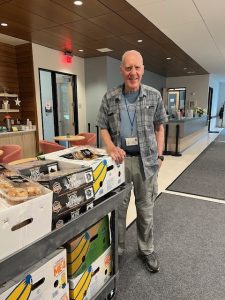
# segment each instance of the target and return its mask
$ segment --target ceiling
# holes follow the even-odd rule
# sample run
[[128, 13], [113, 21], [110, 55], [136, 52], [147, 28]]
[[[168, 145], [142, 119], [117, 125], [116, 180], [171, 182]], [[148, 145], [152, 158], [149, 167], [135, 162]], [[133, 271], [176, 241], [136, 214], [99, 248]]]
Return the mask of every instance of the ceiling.
[[166, 35], [171, 39], [206, 70], [210, 73], [225, 75], [225, 39], [224, 35], [225, 21], [224, 13], [225, 9], [225, 0], [141, 0], [126, 0], [132, 5], [156, 26]]
[[[128, 0], [83, 0], [84, 4], [78, 7], [73, 4], [73, 0], [0, 0], [0, 22], [8, 23], [7, 27], [0, 26], [0, 39], [2, 43], [5, 35], [19, 39], [13, 44], [28, 41], [61, 51], [65, 49], [73, 51], [73, 55], [85, 58], [107, 55], [120, 60], [123, 52], [130, 49], [136, 49], [142, 53], [144, 60], [145, 68], [150, 71], [167, 77], [174, 76], [200, 75], [210, 73], [214, 65], [210, 58], [211, 51], [216, 50], [215, 61], [222, 72], [222, 63], [224, 64], [223, 54], [217, 55], [220, 50], [219, 46], [213, 38], [212, 33], [205, 21], [209, 20], [213, 24], [203, 4], [211, 0]], [[100, 48], [109, 48], [113, 50], [106, 53], [96, 51]], [[224, 9], [223, 0], [214, 0], [211, 6], [213, 10], [216, 2], [220, 2]], [[222, 34], [217, 36], [217, 42], [222, 38]], [[208, 48], [207, 39], [211, 41], [210, 48]], [[218, 9], [222, 19], [222, 10]], [[144, 41], [138, 44], [138, 38]], [[198, 5], [203, 11], [198, 11]], [[172, 60], [166, 60], [169, 56]], [[9, 37], [7, 43], [10, 43]]]

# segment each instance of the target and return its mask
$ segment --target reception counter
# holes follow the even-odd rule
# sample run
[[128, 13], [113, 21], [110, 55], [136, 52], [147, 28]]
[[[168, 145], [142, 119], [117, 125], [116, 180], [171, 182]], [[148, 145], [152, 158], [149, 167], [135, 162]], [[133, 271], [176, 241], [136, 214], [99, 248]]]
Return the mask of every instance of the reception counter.
[[176, 119], [172, 119], [168, 121], [165, 125], [167, 129], [168, 133], [167, 140], [167, 151], [175, 151], [176, 149], [176, 138], [177, 130], [179, 130], [178, 141], [178, 151], [181, 152], [183, 151], [198, 140], [201, 137], [206, 134], [207, 134], [207, 116], [203, 116], [199, 117], [189, 118], [184, 118], [180, 120]]
[[21, 146], [22, 148], [23, 153], [22, 156], [24, 158], [31, 157], [35, 157], [37, 152], [36, 149], [36, 141], [35, 134], [36, 130], [34, 129], [32, 129], [27, 131], [7, 132], [0, 132], [0, 145], [7, 144], [17, 144]]

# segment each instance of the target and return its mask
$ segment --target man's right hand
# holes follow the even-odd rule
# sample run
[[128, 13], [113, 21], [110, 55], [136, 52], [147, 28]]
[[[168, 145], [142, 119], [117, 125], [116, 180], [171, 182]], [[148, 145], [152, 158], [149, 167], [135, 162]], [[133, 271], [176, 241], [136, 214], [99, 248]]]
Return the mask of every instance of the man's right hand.
[[117, 147], [114, 145], [106, 148], [107, 152], [117, 164], [118, 164], [122, 163], [126, 155], [125, 151], [119, 147]]

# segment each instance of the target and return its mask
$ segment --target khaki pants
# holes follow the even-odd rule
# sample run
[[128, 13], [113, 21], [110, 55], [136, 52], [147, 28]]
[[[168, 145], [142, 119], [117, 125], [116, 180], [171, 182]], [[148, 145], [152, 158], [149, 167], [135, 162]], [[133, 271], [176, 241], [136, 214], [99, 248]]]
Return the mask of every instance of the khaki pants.
[[[137, 213], [137, 218], [136, 222], [137, 226], [137, 238], [138, 248], [141, 253], [147, 255], [151, 253], [154, 249], [153, 240], [153, 212], [154, 202], [158, 192], [158, 186], [157, 182], [158, 172], [157, 172], [151, 177], [145, 180], [142, 162], [140, 157], [132, 156], [134, 157], [129, 156], [125, 158], [125, 167], [126, 183], [133, 183], [135, 202]], [[127, 211], [130, 199], [131, 191], [123, 201], [119, 208], [118, 215], [118, 225], [119, 245], [118, 252], [120, 256], [125, 250], [126, 219]]]

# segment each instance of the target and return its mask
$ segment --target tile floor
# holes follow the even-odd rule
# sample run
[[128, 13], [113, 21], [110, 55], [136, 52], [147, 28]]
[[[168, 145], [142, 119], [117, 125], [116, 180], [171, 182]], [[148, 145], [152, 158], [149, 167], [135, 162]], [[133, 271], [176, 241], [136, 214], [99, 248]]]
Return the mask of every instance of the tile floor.
[[[166, 156], [159, 173], [158, 184], [159, 182], [159, 193], [164, 192], [178, 194], [180, 194], [176, 192], [166, 191], [165, 190], [183, 171], [210, 143], [218, 136], [218, 133], [211, 133], [205, 135], [182, 153], [182, 156], [176, 157], [170, 155]], [[132, 193], [130, 202], [127, 215], [127, 227], [136, 217], [136, 210], [134, 201], [134, 197], [133, 193]], [[198, 199], [219, 202], [223, 202], [225, 201], [209, 199], [205, 197], [197, 196], [193, 196]], [[221, 131], [221, 128], [216, 128], [215, 130]], [[186, 194], [181, 194], [184, 195]], [[187, 195], [190, 196], [192, 195]]]

